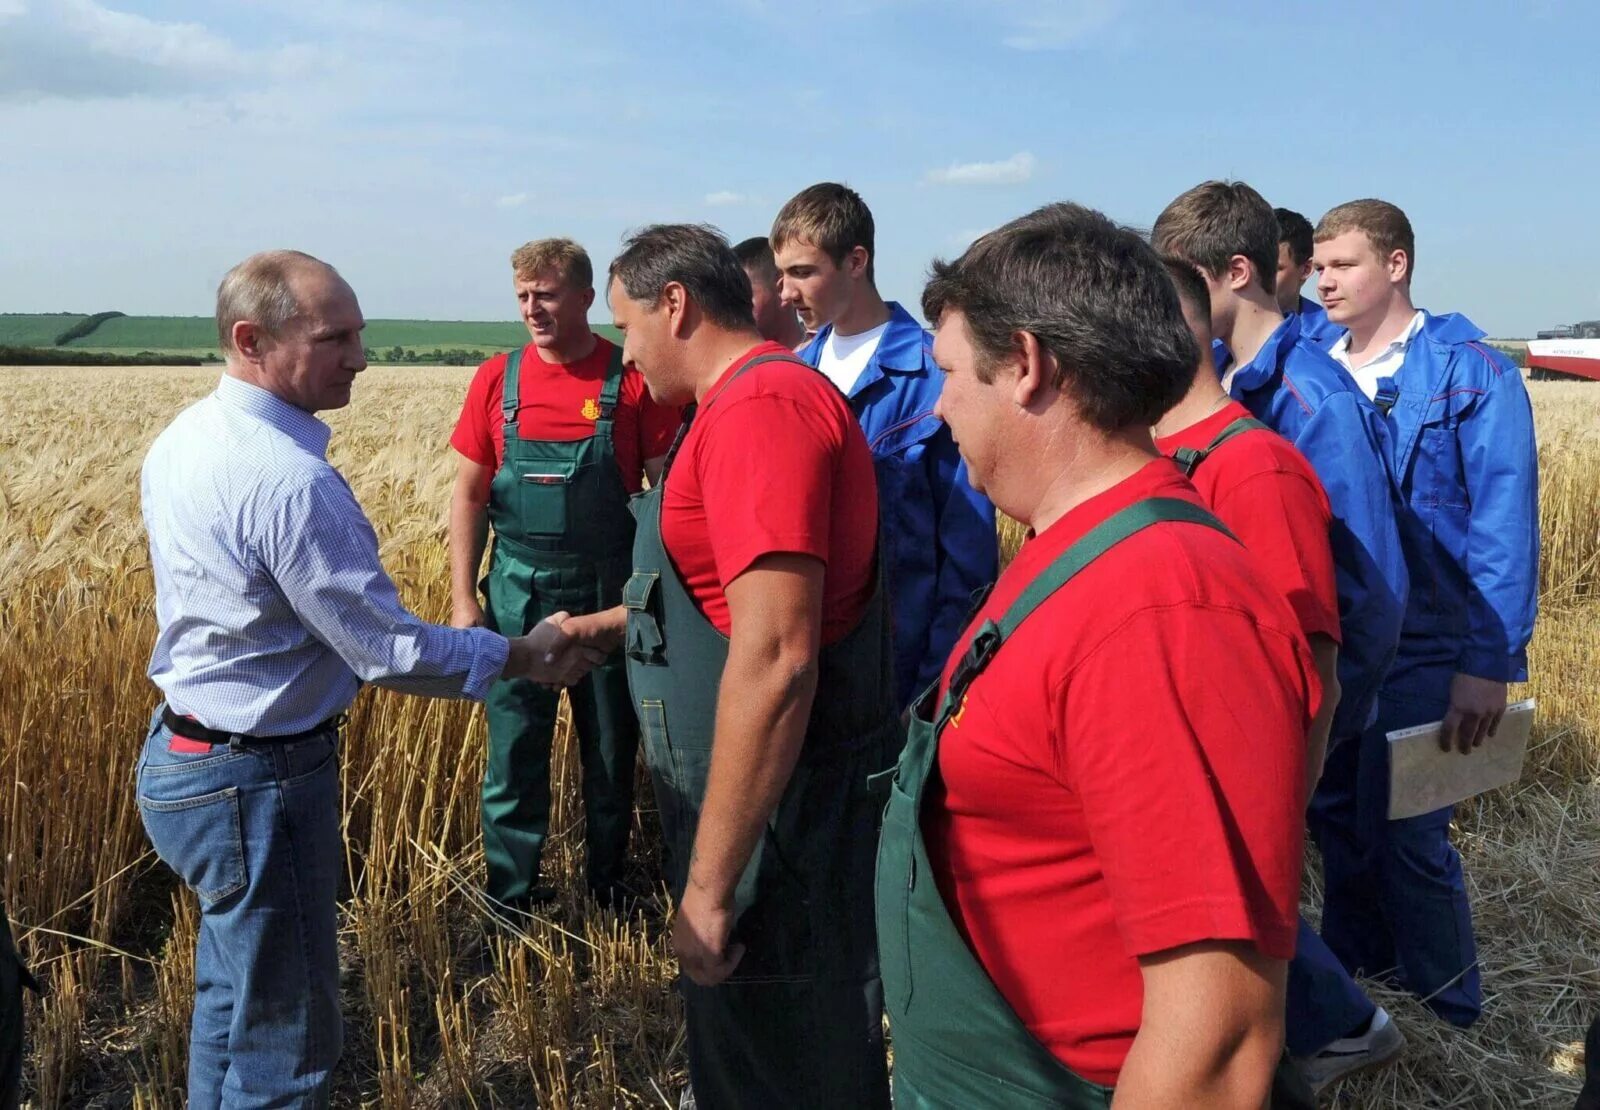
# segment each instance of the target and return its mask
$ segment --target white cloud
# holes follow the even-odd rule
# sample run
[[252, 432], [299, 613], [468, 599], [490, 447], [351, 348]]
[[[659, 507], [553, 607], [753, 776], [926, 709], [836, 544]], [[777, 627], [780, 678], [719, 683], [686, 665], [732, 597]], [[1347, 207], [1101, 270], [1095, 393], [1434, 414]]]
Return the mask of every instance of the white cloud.
[[1004, 46], [1023, 51], [1057, 50], [1074, 46], [1111, 23], [1120, 8], [1121, 0], [1005, 0], [1000, 7], [1011, 17], [1008, 21], [1014, 30], [1001, 39]]
[[948, 243], [952, 247], [963, 251], [982, 236], [993, 230], [992, 226], [982, 228], [971, 228], [963, 229], [949, 236]]
[[709, 193], [704, 196], [704, 204], [710, 207], [725, 207], [739, 205], [745, 203], [748, 198], [743, 194], [734, 191], [720, 190]]
[[526, 203], [530, 196], [526, 191], [500, 196], [494, 202], [497, 207], [504, 209], [519, 207]]
[[1009, 185], [1025, 183], [1032, 178], [1035, 166], [1035, 158], [1030, 152], [1024, 151], [1000, 161], [986, 162], [954, 163], [946, 167], [931, 170], [924, 176], [927, 182], [935, 184], [968, 185]]
[[42, 7], [30, 7], [22, 0], [0, 0], [0, 18], [7, 21], [7, 32], [0, 40], [0, 100], [97, 99], [125, 96], [174, 96], [298, 77], [311, 72], [326, 58], [326, 52], [314, 46], [292, 45], [259, 50], [246, 48], [196, 22], [164, 21], [114, 9], [94, 0], [56, 0]]

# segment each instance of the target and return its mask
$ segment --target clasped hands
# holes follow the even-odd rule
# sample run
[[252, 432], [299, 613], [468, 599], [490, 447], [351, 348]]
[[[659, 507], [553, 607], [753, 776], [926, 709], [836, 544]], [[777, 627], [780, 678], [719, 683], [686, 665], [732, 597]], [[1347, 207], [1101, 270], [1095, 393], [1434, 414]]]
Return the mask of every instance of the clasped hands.
[[618, 607], [612, 610], [575, 617], [563, 611], [542, 620], [525, 636], [509, 638], [510, 650], [503, 674], [505, 678], [523, 678], [551, 688], [574, 685], [621, 646], [625, 624], [625, 611]]

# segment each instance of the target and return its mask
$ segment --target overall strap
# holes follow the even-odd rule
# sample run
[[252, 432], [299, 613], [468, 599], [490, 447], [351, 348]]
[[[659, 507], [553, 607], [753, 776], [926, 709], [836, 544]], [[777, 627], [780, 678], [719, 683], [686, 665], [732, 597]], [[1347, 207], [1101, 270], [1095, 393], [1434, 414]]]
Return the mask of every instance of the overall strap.
[[1377, 386], [1373, 400], [1380, 413], [1386, 417], [1390, 414], [1399, 398], [1399, 390], [1395, 378], [1391, 376], [1378, 378]]
[[[702, 403], [692, 402], [683, 408], [683, 415], [681, 424], [663, 463], [662, 482], [664, 483], [668, 473], [694, 418]], [[790, 362], [808, 369], [813, 369], [792, 354], [773, 353], [761, 356], [751, 360], [739, 369], [705, 405], [709, 405], [739, 377], [754, 367], [767, 363], [780, 362]]]
[[961, 704], [970, 685], [981, 674], [1007, 639], [1049, 598], [1087, 566], [1122, 541], [1152, 525], [1165, 522], [1184, 522], [1208, 527], [1232, 538], [1225, 526], [1203, 507], [1188, 501], [1172, 498], [1149, 498], [1130, 505], [1099, 524], [1063, 551], [1019, 596], [1001, 616], [1000, 621], [986, 620], [978, 629], [957, 666], [934, 722], [938, 733]]
[[611, 357], [609, 361], [603, 386], [598, 401], [600, 412], [599, 420], [608, 421], [612, 419], [619, 398], [625, 370], [621, 345], [614, 344]]
[[517, 414], [520, 406], [519, 375], [522, 348], [518, 348], [508, 353], [503, 385], [502, 410], [505, 440], [510, 441], [517, 438]]
[[1198, 449], [1187, 447], [1179, 447], [1172, 456], [1182, 469], [1185, 477], [1191, 477], [1205, 459], [1227, 441], [1246, 432], [1257, 430], [1271, 431], [1271, 427], [1252, 416], [1242, 416], [1229, 423], [1205, 448]]

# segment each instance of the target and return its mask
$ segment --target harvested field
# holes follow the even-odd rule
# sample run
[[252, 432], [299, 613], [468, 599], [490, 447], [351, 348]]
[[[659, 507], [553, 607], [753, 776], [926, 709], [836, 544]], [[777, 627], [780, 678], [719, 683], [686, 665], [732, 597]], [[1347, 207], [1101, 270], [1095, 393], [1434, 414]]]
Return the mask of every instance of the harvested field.
[[[0, 843], [8, 854], [0, 880], [26, 955], [52, 987], [44, 1003], [30, 1002], [29, 1090], [36, 1106], [181, 1106], [195, 913], [192, 899], [151, 855], [134, 804], [132, 768], [155, 695], [143, 674], [153, 636], [152, 589], [137, 502], [137, 470], [148, 442], [182, 405], [210, 390], [217, 369], [0, 369], [0, 690]], [[341, 917], [347, 1047], [337, 1078], [337, 1106], [673, 1106], [683, 1079], [683, 1056], [659, 914], [622, 919], [582, 903], [576, 758], [558, 735], [551, 871], [564, 896], [526, 941], [486, 940], [472, 897], [481, 872], [476, 825], [484, 724], [473, 708], [368, 690], [356, 701], [343, 770], [350, 874]], [[1462, 1033], [1432, 1022], [1413, 1002], [1375, 991], [1404, 1026], [1411, 1048], [1399, 1066], [1344, 1087], [1341, 1106], [1569, 1107], [1577, 1091], [1583, 1028], [1600, 1008], [1600, 694], [1592, 675], [1600, 650], [1600, 386], [1537, 383], [1545, 541], [1544, 604], [1527, 691], [1541, 702], [1531, 766], [1520, 784], [1461, 808], [1458, 833], [1477, 910], [1488, 1011], [1480, 1026]], [[446, 512], [454, 463], [445, 443], [471, 371], [372, 369], [360, 379], [352, 408], [331, 415], [334, 461], [350, 480], [379, 533], [385, 561], [412, 607], [438, 620], [448, 612]], [[640, 814], [641, 862], [653, 844], [652, 813]]]

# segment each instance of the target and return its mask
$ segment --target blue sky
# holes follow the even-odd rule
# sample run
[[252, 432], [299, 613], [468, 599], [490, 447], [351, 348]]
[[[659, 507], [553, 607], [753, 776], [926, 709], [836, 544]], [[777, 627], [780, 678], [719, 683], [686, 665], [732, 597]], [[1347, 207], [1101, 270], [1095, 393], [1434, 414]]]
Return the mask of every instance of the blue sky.
[[698, 3], [376, 2], [369, 0], [233, 0], [227, 4], [97, 0], [0, 0], [0, 310], [207, 314], [220, 273], [252, 250], [287, 245], [321, 255], [346, 273], [370, 317], [512, 318], [507, 256], [520, 241], [558, 233], [579, 238], [603, 268], [626, 228], [661, 220], [710, 220], [736, 239], [765, 232], [784, 199], [814, 180], [845, 180], [863, 193], [878, 219], [878, 280], [885, 295], [916, 303], [929, 259], [958, 252], [976, 234], [1048, 200], [1074, 199], [1144, 227], [1176, 193], [1208, 177], [1237, 177], [1313, 219], [1342, 200], [1376, 194], [1406, 208], [1418, 233], [1416, 300], [1435, 311], [1462, 310], [1502, 337], [1600, 315], [1600, 70], [1600, 5], [1544, 3], [1193, 4], [1107, 0], [702, 0]]

